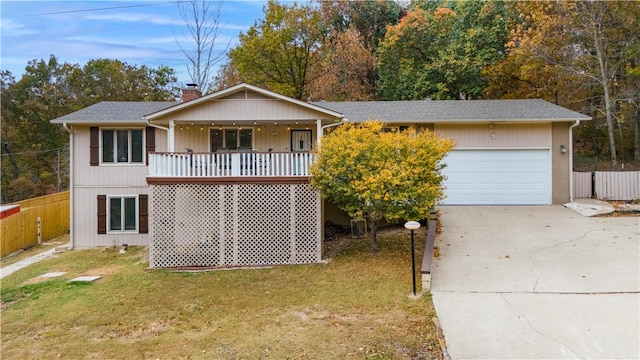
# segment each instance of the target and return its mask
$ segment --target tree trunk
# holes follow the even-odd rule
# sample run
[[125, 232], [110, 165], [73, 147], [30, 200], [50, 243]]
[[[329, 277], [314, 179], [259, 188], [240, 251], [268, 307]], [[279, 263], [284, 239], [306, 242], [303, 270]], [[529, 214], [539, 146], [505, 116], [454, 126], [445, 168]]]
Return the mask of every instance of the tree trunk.
[[15, 159], [14, 155], [9, 148], [9, 147], [8, 143], [4, 142], [3, 142], [2, 146], [3, 144], [4, 151], [9, 158], [9, 161], [12, 167], [13, 173], [13, 180], [17, 179], [20, 175], [19, 168]]
[[601, 24], [597, 23], [594, 26], [593, 37], [594, 35], [594, 43], [600, 70], [600, 82], [603, 88], [605, 104], [606, 123], [608, 132], [611, 164], [612, 170], [617, 169], [617, 156], [616, 152], [614, 127], [611, 110], [610, 84], [608, 72], [608, 68], [602, 42], [603, 41], [602, 37]]
[[369, 224], [369, 230], [371, 249], [371, 253], [377, 253], [378, 251], [377, 238], [377, 222], [370, 217], [369, 216], [367, 220]]
[[635, 164], [636, 166], [640, 166], [640, 112], [637, 108], [636, 111], [634, 122], [634, 134], [635, 132], [634, 140], [635, 138], [634, 145], [634, 156]]

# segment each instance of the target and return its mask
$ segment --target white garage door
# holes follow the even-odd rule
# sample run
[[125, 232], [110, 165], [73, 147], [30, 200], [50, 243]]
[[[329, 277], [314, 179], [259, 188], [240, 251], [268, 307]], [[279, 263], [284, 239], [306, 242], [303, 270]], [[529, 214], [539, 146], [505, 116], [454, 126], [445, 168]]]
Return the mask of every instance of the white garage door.
[[443, 203], [447, 205], [524, 205], [551, 204], [551, 195], [550, 154], [549, 150], [455, 150], [450, 152], [444, 160], [447, 165], [441, 172], [448, 177], [445, 181], [445, 198]]

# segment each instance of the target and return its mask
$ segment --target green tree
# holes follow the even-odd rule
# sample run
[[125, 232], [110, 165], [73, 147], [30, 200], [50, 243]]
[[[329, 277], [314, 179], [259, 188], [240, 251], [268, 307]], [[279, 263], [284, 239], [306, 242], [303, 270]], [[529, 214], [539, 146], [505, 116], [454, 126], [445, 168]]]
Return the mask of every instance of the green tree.
[[228, 55], [231, 61], [231, 65], [238, 73], [241, 80], [299, 100], [306, 100], [309, 95], [308, 85], [317, 80], [320, 74], [309, 71], [323, 60], [320, 51], [327, 32], [323, 20], [318, 10], [310, 5], [303, 6], [293, 3], [290, 7], [272, 0], [264, 8], [265, 18], [257, 21], [245, 34], [240, 34], [239, 45], [229, 51]]
[[9, 72], [2, 72], [2, 83], [1, 92], [2, 108], [0, 114], [2, 121], [2, 151], [1, 194], [2, 202], [11, 202], [63, 189], [68, 182], [68, 135], [60, 126], [51, 124], [50, 120], [104, 100], [116, 101], [174, 100], [178, 96], [174, 69], [162, 66], [155, 68], [132, 66], [117, 60], [101, 59], [89, 61], [84, 67], [61, 62], [53, 55], [47, 60], [33, 60], [29, 62], [21, 79], [16, 82]]
[[69, 82], [70, 86], [69, 92], [77, 95], [85, 106], [102, 101], [174, 101], [179, 95], [179, 88], [177, 84], [177, 78], [173, 69], [165, 66], [160, 66], [156, 68], [150, 68], [145, 65], [139, 66], [129, 64], [116, 59], [96, 59], [88, 61], [82, 68], [76, 68], [70, 76]]
[[371, 248], [372, 252], [377, 252], [377, 223], [383, 219], [390, 222], [425, 219], [429, 213], [443, 197], [443, 177], [439, 171], [445, 166], [441, 161], [453, 145], [452, 139], [441, 139], [427, 129], [417, 132], [413, 129], [400, 132], [384, 132], [382, 123], [374, 121], [353, 125], [347, 124], [335, 130], [323, 139], [321, 146], [316, 152], [316, 158], [311, 170], [311, 185], [320, 191], [323, 197], [334, 203], [354, 218], [366, 218], [370, 230]]
[[335, 0], [330, 1], [322, 1], [321, 4], [324, 18], [328, 26], [339, 33], [344, 32], [351, 28], [358, 32], [362, 38], [364, 46], [370, 51], [374, 53], [379, 43], [384, 37], [388, 26], [397, 24], [403, 14], [403, 10], [400, 4], [394, 1], [379, 0], [344, 1]]
[[[26, 197], [39, 196], [56, 187], [57, 179], [52, 164], [59, 151], [65, 148], [67, 141], [64, 130], [57, 126], [49, 123], [50, 119], [61, 116], [70, 111], [76, 101], [66, 90], [68, 86], [67, 80], [74, 67], [68, 64], [62, 64], [52, 55], [48, 61], [30, 61], [26, 68], [26, 72], [20, 81], [2, 87], [3, 109], [2, 140], [3, 144], [2, 199], [9, 202], [20, 200]], [[9, 164], [11, 171], [7, 168]], [[3, 161], [7, 158], [8, 162]]]
[[434, 9], [433, 2], [417, 3], [397, 25], [388, 28], [384, 39], [378, 48], [378, 68], [379, 78], [378, 93], [381, 98], [388, 100], [420, 99], [429, 98], [440, 99], [479, 98], [487, 84], [481, 70], [505, 57], [505, 45], [508, 34], [508, 9], [502, 1], [443, 1]]

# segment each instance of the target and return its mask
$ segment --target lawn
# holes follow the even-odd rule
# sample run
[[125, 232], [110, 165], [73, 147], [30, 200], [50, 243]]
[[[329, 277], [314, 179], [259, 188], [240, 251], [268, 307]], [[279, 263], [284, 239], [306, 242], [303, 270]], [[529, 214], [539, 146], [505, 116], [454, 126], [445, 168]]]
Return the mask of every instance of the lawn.
[[[367, 239], [347, 239], [338, 253], [326, 264], [279, 266], [270, 268], [197, 272], [176, 272], [164, 270], [148, 270], [146, 248], [131, 248], [123, 255], [115, 249], [98, 249], [67, 252], [19, 271], [1, 280], [1, 359], [56, 358], [79, 359], [285, 359], [441, 359], [434, 324], [435, 313], [429, 294], [417, 299], [410, 299], [411, 286], [410, 239], [405, 230], [382, 231], [379, 237], [380, 253], [369, 254]], [[91, 284], [68, 283], [70, 279], [80, 275], [102, 275], [103, 279]], [[50, 271], [65, 271], [65, 275], [45, 281], [37, 276]], [[421, 229], [417, 238], [417, 265], [421, 260], [424, 233]]]

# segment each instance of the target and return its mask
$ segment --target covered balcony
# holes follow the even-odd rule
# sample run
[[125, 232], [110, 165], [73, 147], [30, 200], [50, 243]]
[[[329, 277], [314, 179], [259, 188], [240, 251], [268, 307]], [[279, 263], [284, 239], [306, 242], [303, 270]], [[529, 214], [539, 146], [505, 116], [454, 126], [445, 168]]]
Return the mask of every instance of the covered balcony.
[[240, 84], [225, 90], [193, 99], [145, 116], [148, 126], [155, 128], [157, 141], [151, 147], [147, 138], [146, 144], [148, 151], [148, 168], [147, 183], [154, 184], [213, 183], [218, 184], [251, 183], [306, 183], [309, 179], [309, 170], [313, 160], [312, 149], [318, 146], [325, 131], [346, 121], [341, 114], [325, 108], [286, 97], [246, 84]]

